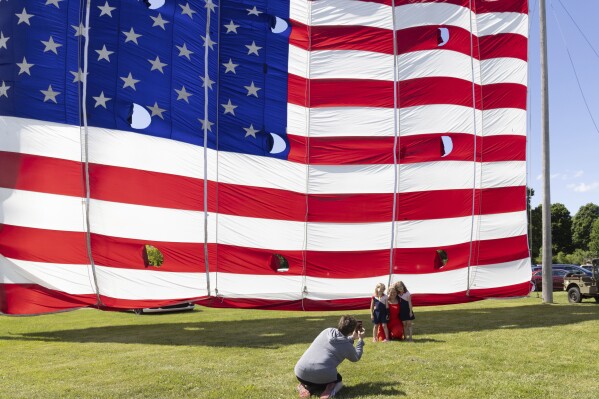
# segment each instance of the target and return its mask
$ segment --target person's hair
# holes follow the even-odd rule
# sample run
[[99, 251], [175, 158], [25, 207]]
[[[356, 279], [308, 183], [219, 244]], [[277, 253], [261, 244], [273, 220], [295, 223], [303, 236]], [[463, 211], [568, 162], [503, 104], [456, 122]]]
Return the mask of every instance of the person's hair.
[[394, 286], [398, 292], [399, 294], [399, 288], [402, 287], [404, 292], [409, 292], [407, 288], [403, 282], [404, 281], [398, 281]]
[[340, 319], [338, 325], [338, 329], [343, 335], [348, 336], [354, 332], [356, 328], [357, 324], [357, 322], [356, 318], [350, 315], [343, 315]]
[[392, 287], [389, 287], [387, 295], [390, 297], [392, 296], [390, 295], [393, 290], [398, 296], [398, 291], [396, 287], [394, 286], [390, 286]]
[[383, 293], [384, 295], [385, 286], [386, 285], [382, 283], [378, 283], [375, 288], [375, 294], [378, 294], [380, 286], [381, 287], [383, 288]]

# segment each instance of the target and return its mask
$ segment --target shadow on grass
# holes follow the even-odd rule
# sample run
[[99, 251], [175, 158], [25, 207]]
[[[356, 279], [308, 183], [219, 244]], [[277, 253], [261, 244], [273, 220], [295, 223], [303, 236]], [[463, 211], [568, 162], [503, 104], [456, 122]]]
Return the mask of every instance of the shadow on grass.
[[[94, 343], [113, 343], [224, 347], [237, 347], [275, 349], [294, 344], [309, 344], [322, 329], [336, 325], [340, 315], [312, 315], [304, 317], [270, 318], [230, 321], [201, 321], [202, 312], [194, 311], [185, 316], [192, 322], [165, 323], [164, 315], [139, 316], [137, 324], [83, 328], [74, 328], [55, 331], [35, 332], [0, 336], [0, 340]], [[445, 341], [430, 339], [431, 335], [447, 333], [472, 332], [501, 329], [520, 329], [561, 326], [599, 319], [599, 304], [580, 305], [553, 306], [541, 305], [529, 305], [499, 308], [494, 307], [471, 309], [441, 309], [417, 313], [417, 319], [415, 323], [415, 343], [436, 343]], [[367, 320], [369, 315], [367, 311], [355, 312], [360, 318]], [[428, 338], [418, 338], [425, 334]], [[390, 343], [400, 345], [404, 343]]]
[[335, 396], [341, 399], [346, 398], [351, 398], [361, 396], [367, 396], [388, 397], [393, 398], [403, 396], [407, 396], [405, 392], [397, 389], [395, 384], [387, 382], [370, 382], [366, 383], [359, 383], [354, 385], [346, 386]]

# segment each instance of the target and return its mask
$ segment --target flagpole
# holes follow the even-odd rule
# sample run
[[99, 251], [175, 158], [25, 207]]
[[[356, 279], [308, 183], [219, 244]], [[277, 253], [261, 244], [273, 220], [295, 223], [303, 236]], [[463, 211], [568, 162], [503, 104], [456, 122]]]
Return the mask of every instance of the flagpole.
[[542, 120], [542, 171], [543, 189], [542, 212], [542, 229], [543, 233], [542, 242], [542, 297], [544, 303], [553, 303], [552, 254], [551, 221], [550, 182], [550, 154], [549, 131], [549, 113], [548, 80], [547, 43], [546, 20], [546, 7], [545, 0], [539, 0], [540, 30], [540, 42], [541, 52], [540, 56], [541, 76], [541, 98]]

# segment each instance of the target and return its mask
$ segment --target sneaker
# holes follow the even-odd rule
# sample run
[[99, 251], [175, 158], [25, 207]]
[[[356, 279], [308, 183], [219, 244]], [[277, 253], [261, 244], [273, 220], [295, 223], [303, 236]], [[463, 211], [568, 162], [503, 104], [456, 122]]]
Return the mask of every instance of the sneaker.
[[336, 382], [328, 383], [325, 389], [322, 393], [320, 397], [320, 399], [327, 399], [331, 398], [334, 394], [334, 390], [336, 385]]
[[335, 395], [340, 391], [343, 386], [343, 384], [340, 380], [335, 386], [332, 395], [331, 393], [331, 397]]
[[297, 389], [299, 393], [299, 397], [302, 398], [308, 398], [312, 395], [304, 385], [300, 383], [297, 387]]
[[387, 339], [385, 339], [381, 342], [389, 342], [389, 340]]

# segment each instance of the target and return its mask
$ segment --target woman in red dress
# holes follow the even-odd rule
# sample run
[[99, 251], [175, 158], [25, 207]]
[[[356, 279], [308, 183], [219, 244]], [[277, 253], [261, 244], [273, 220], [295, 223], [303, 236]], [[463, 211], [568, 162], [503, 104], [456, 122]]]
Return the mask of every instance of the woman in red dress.
[[404, 333], [403, 326], [402, 322], [399, 317], [400, 311], [400, 303], [398, 295], [396, 288], [392, 286], [388, 291], [388, 306], [389, 308], [388, 313], [389, 317], [388, 324], [388, 328], [390, 335], [390, 339], [400, 340], [404, 340]]

